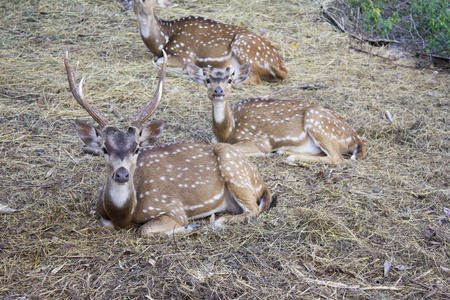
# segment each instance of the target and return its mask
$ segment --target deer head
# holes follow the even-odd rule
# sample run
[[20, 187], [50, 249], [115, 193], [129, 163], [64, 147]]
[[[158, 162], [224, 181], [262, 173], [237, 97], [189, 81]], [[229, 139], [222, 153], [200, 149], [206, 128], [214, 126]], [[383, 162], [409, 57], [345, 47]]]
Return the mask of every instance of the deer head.
[[237, 70], [233, 70], [231, 67], [227, 67], [225, 70], [209, 67], [208, 71], [206, 72], [202, 69], [192, 64], [187, 64], [186, 69], [190, 77], [194, 82], [205, 85], [207, 88], [208, 98], [212, 101], [219, 101], [228, 100], [232, 88], [234, 84], [238, 84], [244, 81], [249, 75], [251, 67], [251, 63], [247, 63], [240, 66]]

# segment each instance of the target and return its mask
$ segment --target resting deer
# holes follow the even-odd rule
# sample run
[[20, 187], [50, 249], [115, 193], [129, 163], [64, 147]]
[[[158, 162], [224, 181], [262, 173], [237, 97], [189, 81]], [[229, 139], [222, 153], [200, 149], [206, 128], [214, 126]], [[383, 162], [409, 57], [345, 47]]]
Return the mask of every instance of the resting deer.
[[206, 85], [208, 96], [212, 103], [213, 131], [218, 142], [223, 142], [232, 144], [247, 156], [264, 154], [274, 152], [283, 152], [288, 154], [288, 160], [300, 160], [308, 162], [316, 162], [320, 161], [333, 164], [345, 163], [342, 153], [350, 153], [352, 159], [360, 159], [365, 156], [366, 150], [360, 138], [344, 120], [332, 111], [316, 105], [289, 100], [281, 100], [261, 98], [257, 99], [247, 99], [232, 105], [228, 102], [232, 86], [245, 80], [250, 70], [250, 64], [242, 65], [237, 76], [228, 68], [224, 71], [210, 67], [206, 73], [195, 65], [189, 64], [186, 69], [194, 82]]
[[[164, 21], [155, 16], [154, 11], [157, 6], [164, 8], [170, 5], [173, 0], [133, 0], [133, 7], [139, 23], [141, 37], [148, 48], [155, 56], [162, 57], [162, 49], [168, 53], [168, 65], [171, 67], [184, 69], [187, 63], [195, 64], [200, 67], [208, 67], [225, 68], [232, 65], [236, 70], [240, 64], [252, 63], [249, 79], [250, 83], [259, 84], [261, 80], [270, 81], [277, 81], [285, 79], [287, 75], [287, 71], [281, 59], [272, 45], [265, 39], [247, 30], [234, 26], [222, 24], [218, 22], [200, 17], [192, 16], [170, 21]], [[162, 61], [160, 57], [158, 63]]]
[[65, 65], [72, 94], [77, 101], [100, 126], [100, 130], [83, 121], [76, 121], [76, 129], [81, 138], [88, 146], [102, 148], [106, 161], [106, 181], [99, 190], [96, 207], [103, 226], [127, 228], [139, 227], [139, 233], [143, 236], [149, 236], [161, 233], [171, 234], [189, 232], [196, 229], [196, 225], [188, 225], [188, 220], [205, 217], [220, 212], [229, 212], [236, 215], [223, 216], [215, 221], [214, 225], [219, 227], [228, 222], [238, 222], [257, 215], [268, 208], [271, 203], [271, 193], [264, 183], [260, 174], [254, 165], [238, 151], [228, 144], [218, 144], [214, 146], [204, 143], [182, 143], [157, 146], [152, 148], [147, 147], [158, 139], [163, 129], [163, 121], [155, 121], [143, 127], [144, 122], [154, 113], [161, 99], [165, 78], [166, 58], [159, 72], [159, 81], [157, 89], [153, 97], [137, 114], [126, 131], [122, 131], [110, 125], [104, 114], [88, 103], [83, 94], [81, 78], [78, 90], [75, 81], [76, 67], [71, 70], [66, 52]]

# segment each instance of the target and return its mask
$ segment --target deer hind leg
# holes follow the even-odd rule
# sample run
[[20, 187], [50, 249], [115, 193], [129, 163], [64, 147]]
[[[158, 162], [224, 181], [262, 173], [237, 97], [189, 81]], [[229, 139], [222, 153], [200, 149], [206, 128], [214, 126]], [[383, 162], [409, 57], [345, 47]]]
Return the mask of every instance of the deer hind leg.
[[[246, 55], [249, 46], [242, 46], [248, 44], [246, 40], [235, 36], [235, 38], [231, 45], [231, 49], [232, 55], [231, 64], [235, 70], [239, 70], [239, 67], [244, 64], [250, 62], [250, 59]], [[256, 62], [252, 63], [250, 72], [247, 78], [244, 82], [244, 84], [253, 84], [258, 85], [262, 83], [258, 70], [258, 66]]]
[[138, 231], [139, 234], [144, 237], [148, 237], [160, 234], [165, 234], [169, 235], [176, 234], [183, 234], [188, 233], [194, 231], [200, 227], [199, 225], [191, 224], [187, 224], [187, 225], [179, 223], [179, 222], [167, 215], [161, 215], [147, 222], [140, 227]]
[[250, 73], [248, 77], [244, 82], [244, 83], [257, 85], [262, 84], [261, 76], [260, 75], [258, 69], [259, 69], [257, 64], [254, 62], [251, 67]]
[[256, 167], [241, 153], [228, 144], [221, 143], [214, 145], [214, 152], [217, 157], [220, 172], [224, 180], [229, 191], [243, 212], [242, 214], [224, 216], [215, 221], [214, 226], [219, 227], [226, 223], [235, 223], [244, 221], [245, 219], [257, 216], [262, 210], [266, 209], [270, 206], [271, 198], [271, 194], [265, 185]]
[[287, 73], [286, 69], [281, 69], [277, 67], [270, 63], [266, 63], [263, 65], [257, 65], [257, 71], [259, 75], [259, 77], [263, 80], [271, 82], [280, 81], [286, 79], [287, 75]]
[[[247, 84], [261, 84], [262, 80], [269, 81], [279, 81], [285, 79], [287, 76], [287, 71], [284, 66], [278, 67], [269, 62], [270, 57], [278, 57], [278, 55], [273, 49], [257, 49], [260, 48], [265, 48], [261, 45], [264, 44], [259, 37], [252, 35], [236, 35], [232, 43], [231, 47], [234, 58], [238, 63], [240, 65], [250, 62], [252, 62], [252, 66], [248, 78], [243, 82]], [[254, 55], [258, 54], [259, 56], [248, 56], [248, 50]], [[261, 58], [266, 56], [267, 61], [262, 61]], [[233, 65], [237, 70], [238, 68], [234, 63]], [[253, 48], [249, 47], [253, 44]], [[254, 43], [257, 38], [256, 44]]]
[[287, 160], [290, 161], [298, 160], [306, 162], [322, 162], [332, 164], [342, 164], [346, 162], [340, 153], [339, 149], [339, 145], [331, 140], [324, 138], [323, 140], [319, 140], [320, 136], [314, 136], [314, 134], [308, 133], [312, 136], [314, 141], [326, 155], [326, 156], [308, 154], [296, 153], [286, 151], [286, 154], [288, 154]]
[[346, 162], [342, 155], [341, 156], [339, 144], [335, 141], [331, 139], [325, 137], [325, 139], [321, 135], [319, 140], [319, 137], [315, 138], [317, 144], [327, 156], [322, 157], [322, 161], [327, 162], [331, 164], [342, 164]]

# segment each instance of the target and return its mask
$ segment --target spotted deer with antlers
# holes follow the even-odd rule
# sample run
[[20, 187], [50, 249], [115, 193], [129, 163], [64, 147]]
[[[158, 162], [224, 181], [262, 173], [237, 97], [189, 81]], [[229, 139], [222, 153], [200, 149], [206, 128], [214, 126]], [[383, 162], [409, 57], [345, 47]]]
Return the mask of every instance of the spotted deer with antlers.
[[[156, 7], [168, 7], [173, 0], [133, 0], [133, 7], [138, 19], [141, 37], [148, 48], [155, 56], [162, 57], [162, 49], [168, 53], [168, 65], [171, 67], [184, 69], [187, 63], [195, 64], [200, 67], [206, 67], [225, 68], [232, 65], [235, 69], [245, 63], [251, 63], [252, 66], [248, 82], [258, 85], [262, 80], [269, 81], [277, 81], [285, 79], [287, 75], [287, 71], [281, 59], [269, 41], [245, 29], [234, 26], [222, 24], [215, 21], [196, 16], [184, 17], [176, 20], [166, 21], [160, 19], [153, 13]], [[160, 57], [158, 62], [162, 61]]]
[[76, 121], [76, 128], [80, 137], [88, 146], [102, 148], [106, 161], [106, 181], [100, 189], [97, 198], [96, 209], [104, 226], [126, 228], [138, 227], [142, 237], [163, 233], [169, 234], [190, 232], [198, 227], [188, 223], [188, 220], [201, 218], [220, 212], [228, 212], [235, 215], [225, 215], [214, 221], [214, 225], [219, 227], [228, 222], [240, 222], [250, 217], [254, 217], [269, 207], [272, 201], [271, 194], [255, 166], [244, 156], [228, 144], [220, 143], [213, 146], [206, 143], [181, 143], [148, 147], [158, 139], [163, 129], [163, 121], [154, 121], [143, 127], [144, 122], [154, 113], [161, 99], [165, 77], [167, 57], [159, 71], [159, 81], [157, 89], [153, 97], [137, 114], [126, 131], [121, 131], [109, 123], [104, 114], [88, 103], [82, 91], [82, 78], [77, 89], [75, 81], [76, 67], [71, 69], [66, 52], [65, 65], [71, 92], [77, 101], [102, 128], [98, 129], [82, 121]]
[[365, 156], [366, 150], [360, 138], [344, 119], [328, 109], [312, 104], [289, 100], [282, 100], [262, 98], [256, 99], [247, 99], [233, 105], [228, 102], [232, 86], [245, 80], [251, 68], [250, 64], [241, 65], [238, 75], [229, 68], [225, 70], [216, 69], [211, 67], [206, 73], [195, 65], [189, 64], [186, 69], [194, 82], [206, 85], [208, 97], [212, 102], [213, 130], [216, 137], [215, 142], [223, 142], [232, 144], [244, 154], [248, 156], [265, 154], [275, 152], [283, 152], [289, 155], [287, 160], [299, 160], [307, 162], [324, 162], [334, 164], [344, 163], [343, 153], [351, 153], [351, 159], [360, 159]]

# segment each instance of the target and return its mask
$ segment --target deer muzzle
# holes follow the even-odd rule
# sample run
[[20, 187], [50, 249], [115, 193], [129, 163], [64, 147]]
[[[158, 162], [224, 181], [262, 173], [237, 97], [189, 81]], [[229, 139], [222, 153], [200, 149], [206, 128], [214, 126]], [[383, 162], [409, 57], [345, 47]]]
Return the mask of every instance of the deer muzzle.
[[213, 97], [216, 98], [223, 97], [224, 95], [224, 93], [223, 89], [219, 86], [215, 88], [213, 92]]
[[118, 183], [124, 183], [128, 182], [130, 178], [130, 174], [128, 170], [126, 168], [122, 167], [121, 167], [115, 171], [113, 175], [113, 180], [117, 182]]

